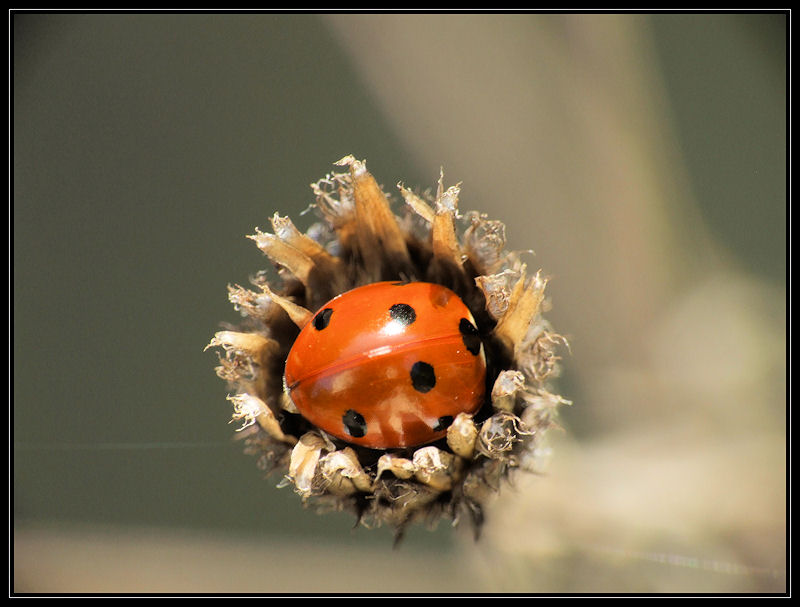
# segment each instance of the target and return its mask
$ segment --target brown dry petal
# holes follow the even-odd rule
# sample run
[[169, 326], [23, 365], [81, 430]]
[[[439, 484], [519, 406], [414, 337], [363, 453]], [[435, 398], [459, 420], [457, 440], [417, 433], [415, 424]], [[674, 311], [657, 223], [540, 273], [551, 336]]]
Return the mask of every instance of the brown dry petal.
[[[258, 230], [250, 237], [278, 270], [278, 282], [262, 271], [251, 279], [257, 291], [229, 285], [228, 297], [244, 319], [241, 328], [217, 332], [208, 347], [221, 348], [217, 373], [233, 390], [234, 419], [244, 423], [238, 431], [247, 452], [256, 456], [259, 467], [266, 471], [282, 470], [284, 479], [279, 486], [292, 485], [304, 502], [354, 513], [363, 526], [393, 525], [399, 538], [408, 524], [417, 520], [433, 524], [444, 515], [457, 523], [466, 519], [478, 530], [483, 520], [483, 506], [515, 469], [538, 469], [548, 451], [543, 436], [554, 425], [558, 406], [569, 403], [551, 391], [548, 381], [557, 375], [560, 358], [556, 351], [567, 343], [542, 318], [547, 280], [538, 272], [530, 276], [518, 252], [505, 250], [505, 225], [473, 210], [460, 216], [457, 203], [462, 184], [446, 187], [441, 171], [434, 195], [419, 195], [398, 183], [401, 214], [392, 212], [392, 200], [368, 171], [365, 162], [348, 155], [336, 164], [345, 171], [331, 173], [312, 185], [318, 221], [303, 234], [287, 216], [272, 215], [272, 234]], [[446, 437], [435, 444], [383, 452], [351, 446], [330, 436], [301, 417], [284, 392], [283, 367], [294, 338], [322, 304], [346, 290], [380, 280], [434, 281], [454, 290], [471, 309], [483, 342], [490, 374], [485, 404], [474, 415], [460, 414], [450, 424]]]

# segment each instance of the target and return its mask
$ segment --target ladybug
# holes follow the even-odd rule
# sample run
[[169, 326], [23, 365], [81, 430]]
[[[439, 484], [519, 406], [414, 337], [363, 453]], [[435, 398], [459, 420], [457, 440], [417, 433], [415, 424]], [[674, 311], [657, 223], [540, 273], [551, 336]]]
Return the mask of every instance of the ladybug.
[[284, 379], [285, 390], [301, 415], [322, 430], [349, 443], [378, 449], [411, 447], [432, 442], [443, 437], [456, 415], [462, 412], [472, 414], [480, 408], [485, 394], [486, 361], [482, 341], [471, 312], [454, 291], [440, 285], [420, 282], [380, 282], [356, 288], [336, 297], [321, 307], [302, 329], [288, 355]]

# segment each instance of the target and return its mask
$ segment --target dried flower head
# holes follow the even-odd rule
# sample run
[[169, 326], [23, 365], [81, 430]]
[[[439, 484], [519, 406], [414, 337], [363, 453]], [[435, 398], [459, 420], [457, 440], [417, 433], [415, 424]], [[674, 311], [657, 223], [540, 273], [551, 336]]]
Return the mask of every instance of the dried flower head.
[[[397, 184], [405, 206], [399, 217], [392, 212], [390, 201], [363, 163], [349, 155], [336, 163], [347, 171], [330, 174], [313, 185], [319, 221], [302, 234], [288, 217], [272, 217], [273, 234], [257, 231], [251, 237], [276, 266], [280, 284], [269, 284], [266, 272], [251, 279], [255, 290], [229, 285], [229, 299], [244, 317], [240, 328], [217, 332], [208, 347], [222, 348], [216, 373], [232, 387], [233, 419], [243, 422], [238, 432], [263, 471], [283, 473], [281, 486], [291, 484], [304, 502], [354, 513], [363, 526], [393, 525], [398, 540], [409, 523], [419, 520], [434, 524], [444, 515], [456, 524], [465, 518], [479, 531], [483, 518], [483, 505], [514, 469], [538, 471], [547, 450], [543, 436], [554, 424], [558, 405], [568, 402], [550, 391], [549, 383], [558, 371], [557, 349], [566, 343], [542, 317], [546, 280], [539, 272], [530, 276], [518, 253], [505, 251], [505, 226], [477, 212], [458, 213], [459, 184], [445, 189], [441, 174], [435, 195], [417, 193]], [[287, 357], [298, 334], [326, 302], [350, 289], [382, 281], [423, 282], [445, 286], [460, 296], [474, 318], [486, 357], [486, 391], [478, 410], [446, 418], [446, 436], [428, 444], [384, 449], [369, 448], [335, 437], [301, 416], [283, 382]]]

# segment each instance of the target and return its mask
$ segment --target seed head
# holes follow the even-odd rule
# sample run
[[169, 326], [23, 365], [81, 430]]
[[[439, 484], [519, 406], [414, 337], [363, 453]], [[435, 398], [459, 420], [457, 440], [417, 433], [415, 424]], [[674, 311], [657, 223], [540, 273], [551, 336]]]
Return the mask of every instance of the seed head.
[[[441, 172], [435, 195], [417, 193], [398, 183], [402, 206], [395, 215], [390, 199], [367, 170], [366, 163], [349, 155], [334, 164], [346, 170], [332, 173], [311, 185], [317, 221], [303, 234], [288, 217], [272, 216], [272, 233], [257, 229], [250, 237], [276, 267], [279, 280], [270, 282], [265, 271], [252, 278], [252, 290], [238, 285], [228, 287], [229, 300], [243, 317], [239, 329], [217, 332], [207, 347], [219, 348], [216, 372], [232, 389], [233, 419], [241, 422], [237, 432], [263, 471], [282, 474], [280, 486], [292, 486], [305, 504], [315, 504], [323, 509], [350, 510], [365, 527], [392, 525], [399, 540], [408, 524], [418, 521], [434, 524], [443, 516], [457, 524], [468, 519], [477, 534], [483, 520], [483, 505], [515, 470], [537, 471], [547, 452], [545, 433], [555, 425], [558, 405], [570, 403], [552, 392], [551, 382], [559, 372], [558, 350], [567, 345], [542, 316], [547, 280], [540, 271], [530, 275], [520, 253], [505, 250], [505, 225], [476, 211], [458, 213], [459, 184], [445, 189]], [[299, 332], [325, 303], [350, 289], [381, 281], [425, 282], [443, 285], [458, 294], [473, 315], [486, 357], [487, 391], [478, 411], [448, 418], [446, 436], [429, 444], [406, 448], [368, 449], [332, 436], [305, 419], [288, 396], [284, 378], [285, 361]]]

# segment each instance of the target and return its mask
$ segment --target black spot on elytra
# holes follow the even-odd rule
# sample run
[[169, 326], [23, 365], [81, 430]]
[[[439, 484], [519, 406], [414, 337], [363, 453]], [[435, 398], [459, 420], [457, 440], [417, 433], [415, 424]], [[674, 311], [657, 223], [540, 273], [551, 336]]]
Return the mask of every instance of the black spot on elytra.
[[425, 362], [418, 361], [411, 367], [410, 375], [414, 389], [420, 392], [425, 393], [431, 390], [436, 385], [436, 379], [433, 366]]
[[407, 304], [399, 303], [391, 306], [389, 310], [390, 317], [395, 321], [407, 326], [413, 323], [416, 319], [416, 313], [413, 307]]
[[433, 428], [433, 431], [438, 432], [448, 427], [452, 424], [454, 420], [453, 416], [443, 416], [438, 419], [436, 424]]
[[468, 351], [475, 355], [479, 355], [482, 342], [477, 328], [466, 318], [461, 318], [459, 325], [459, 330], [462, 336], [464, 344]]
[[313, 325], [316, 330], [320, 331], [324, 329], [328, 326], [333, 310], [330, 308], [325, 308], [316, 315], [313, 320]]
[[357, 438], [363, 437], [366, 433], [367, 427], [364, 417], [359, 413], [352, 409], [348, 409], [343, 415], [342, 420], [345, 428], [350, 435], [351, 436]]

